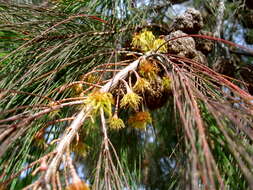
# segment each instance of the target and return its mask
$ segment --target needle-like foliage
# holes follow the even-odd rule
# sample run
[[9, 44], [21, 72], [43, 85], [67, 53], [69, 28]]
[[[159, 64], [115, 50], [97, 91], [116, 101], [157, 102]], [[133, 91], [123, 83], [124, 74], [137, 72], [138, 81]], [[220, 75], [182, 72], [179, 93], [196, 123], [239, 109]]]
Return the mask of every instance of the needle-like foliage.
[[[153, 6], [141, 7], [129, 0], [91, 1], [61, 1], [44, 6], [10, 4], [5, 2], [0, 2], [0, 42], [6, 45], [1, 51], [0, 80], [0, 189], [96, 189], [219, 189], [253, 189], [253, 157], [252, 140], [253, 98], [244, 87], [244, 82], [220, 74], [200, 62], [181, 56], [168, 53], [168, 46], [177, 38], [168, 40], [150, 31], [158, 25], [146, 24], [152, 18], [150, 12], [156, 13], [156, 7], [150, 2]], [[191, 35], [197, 37], [235, 44], [213, 37]], [[159, 25], [160, 30], [170, 31]]]

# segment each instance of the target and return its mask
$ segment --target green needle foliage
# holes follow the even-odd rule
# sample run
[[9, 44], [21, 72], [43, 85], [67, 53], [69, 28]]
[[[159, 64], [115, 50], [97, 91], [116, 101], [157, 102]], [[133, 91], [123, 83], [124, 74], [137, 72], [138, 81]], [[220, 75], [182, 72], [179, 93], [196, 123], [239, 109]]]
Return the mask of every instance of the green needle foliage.
[[96, 0], [74, 1], [64, 1], [50, 2], [48, 6], [23, 5], [0, 2], [0, 157], [0, 189], [90, 189], [98, 190], [107, 189], [253, 189], [253, 157], [252, 140], [253, 98], [245, 89], [242, 82], [220, 74], [201, 63], [188, 58], [168, 53], [167, 48], [173, 40], [168, 43], [160, 35], [167, 31], [162, 19], [156, 18], [158, 8], [152, 0], [148, 6], [141, 6], [130, 0], [112, 0], [102, 1]]

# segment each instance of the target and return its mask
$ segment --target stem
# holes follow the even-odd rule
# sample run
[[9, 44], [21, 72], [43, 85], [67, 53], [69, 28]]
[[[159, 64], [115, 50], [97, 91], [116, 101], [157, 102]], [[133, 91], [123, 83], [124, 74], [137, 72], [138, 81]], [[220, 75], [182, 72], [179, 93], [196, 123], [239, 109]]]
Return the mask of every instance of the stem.
[[102, 127], [102, 131], [104, 136], [104, 142], [105, 150], [109, 150], [108, 141], [108, 137], [107, 133], [106, 124], [104, 113], [104, 111], [101, 107], [100, 110], [100, 114]]
[[124, 84], [126, 88], [127, 92], [127, 93], [131, 93], [132, 91], [129, 86], [127, 82], [123, 79], [120, 80], [124, 83]]
[[119, 102], [119, 95], [117, 95], [117, 97], [116, 102], [114, 116], [115, 114], [118, 118], [118, 114]]
[[56, 152], [57, 152], [55, 156], [51, 162], [45, 175], [45, 180], [46, 184], [49, 184], [52, 174], [56, 173], [56, 171], [60, 163], [62, 155], [64, 154], [64, 152], [69, 144], [71, 143], [76, 134], [78, 130], [82, 125], [84, 121], [90, 113], [91, 109], [90, 107], [86, 108], [83, 108], [76, 117], [75, 119], [68, 128], [62, 138], [60, 142], [56, 148]]
[[[99, 90], [102, 92], [108, 92], [109, 90], [114, 88], [118, 84], [120, 80], [124, 78], [128, 75], [129, 71], [134, 70], [136, 69], [139, 63], [141, 56], [140, 58], [131, 63], [131, 64], [123, 69], [118, 73], [115, 76], [112, 80], [111, 80]], [[145, 57], [144, 55], [143, 57]]]
[[81, 180], [77, 174], [72, 162], [70, 155], [69, 147], [68, 146], [67, 155], [66, 153], [67, 164], [69, 168], [70, 173], [73, 181], [72, 183], [76, 183], [80, 181], [81, 183]]

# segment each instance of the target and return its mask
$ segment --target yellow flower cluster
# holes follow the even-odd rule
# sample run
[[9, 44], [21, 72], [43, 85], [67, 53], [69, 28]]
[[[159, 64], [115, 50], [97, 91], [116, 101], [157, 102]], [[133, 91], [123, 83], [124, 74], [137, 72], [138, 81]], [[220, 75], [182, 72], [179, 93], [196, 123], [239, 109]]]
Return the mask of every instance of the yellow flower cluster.
[[117, 117], [119, 116], [115, 115], [111, 118], [110, 118], [108, 122], [109, 124], [110, 129], [112, 129], [116, 130], [121, 129], [125, 127], [125, 125], [122, 119], [121, 119]]
[[139, 49], [144, 52], [155, 51], [162, 53], [166, 53], [167, 51], [167, 47], [166, 42], [165, 40], [160, 38], [156, 39], [152, 32], [147, 30], [143, 30], [142, 32], [138, 34], [134, 34], [132, 41], [132, 46], [135, 48]]
[[151, 89], [151, 87], [150, 83], [147, 79], [143, 78], [139, 77], [141, 78], [138, 78], [134, 86], [133, 85], [133, 90], [138, 93], [144, 93], [146, 89], [147, 90]]
[[112, 104], [114, 103], [112, 94], [110, 93], [108, 93], [97, 91], [90, 93], [86, 99], [85, 98], [84, 102], [87, 107], [92, 107], [92, 115], [96, 115], [100, 110], [102, 108], [106, 114], [108, 114], [110, 118], [112, 114]]
[[147, 125], [148, 124], [152, 122], [152, 119], [149, 112], [137, 112], [136, 114], [132, 116], [128, 119], [128, 123], [133, 127], [139, 129], [145, 129]]
[[133, 92], [128, 92], [128, 93], [124, 95], [125, 96], [121, 99], [120, 106], [123, 107], [130, 107], [134, 109], [135, 110], [137, 110], [141, 101], [142, 101], [142, 97], [141, 97], [135, 93]]
[[156, 64], [151, 61], [152, 60], [143, 59], [142, 61], [141, 59], [138, 69], [140, 71], [138, 71], [141, 76], [147, 79], [152, 80], [156, 79], [156, 77], [158, 73], [159, 69], [156, 65]]

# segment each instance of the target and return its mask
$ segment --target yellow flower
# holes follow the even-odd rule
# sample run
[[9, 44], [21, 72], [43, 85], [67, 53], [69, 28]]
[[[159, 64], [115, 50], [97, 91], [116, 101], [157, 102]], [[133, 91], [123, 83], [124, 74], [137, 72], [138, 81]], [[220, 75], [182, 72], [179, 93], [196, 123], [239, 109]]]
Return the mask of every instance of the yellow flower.
[[120, 102], [120, 106], [122, 107], [126, 107], [128, 106], [134, 109], [135, 110], [137, 110], [141, 101], [142, 101], [142, 97], [141, 97], [135, 93], [133, 92], [126, 92], [128, 93], [124, 95]]
[[167, 45], [165, 40], [160, 38], [159, 38], [154, 41], [154, 45], [153, 46], [154, 50], [157, 50], [157, 52], [164, 53], [168, 52], [167, 51]]
[[135, 33], [133, 37], [131, 45], [135, 48], [140, 48], [141, 46], [140, 38], [140, 34]]
[[132, 44], [134, 48], [140, 48], [143, 52], [147, 52], [153, 49], [153, 43], [155, 39], [155, 37], [151, 31], [144, 30], [139, 34], [135, 34], [132, 41]]
[[111, 116], [112, 111], [113, 97], [111, 93], [109, 93], [96, 91], [91, 93], [90, 93], [86, 99], [85, 98], [84, 102], [87, 107], [92, 107], [92, 115], [96, 115], [100, 110], [101, 107], [107, 115], [108, 114], [110, 118]]
[[150, 112], [137, 112], [135, 115], [131, 116], [128, 120], [129, 125], [130, 125], [135, 128], [140, 129], [145, 129], [147, 125], [147, 124], [152, 122], [152, 119], [149, 113]]
[[134, 86], [133, 87], [134, 91], [136, 91], [138, 93], [144, 93], [145, 90], [150, 90], [151, 88], [151, 84], [144, 78], [140, 78], [142, 77], [138, 78]]
[[115, 114], [112, 118], [109, 119], [108, 124], [109, 122], [109, 127], [112, 129], [119, 130], [117, 129], [121, 129], [125, 127], [125, 125], [122, 119], [118, 118], [119, 117]]
[[144, 59], [142, 60], [141, 61], [139, 65], [138, 70], [138, 71], [142, 77], [146, 78], [150, 80], [151, 80], [155, 79], [157, 74], [159, 70], [159, 68], [154, 64], [156, 63], [152, 63], [150, 60]]
[[[161, 38], [156, 39], [152, 32], [147, 30], [143, 30], [142, 32], [138, 34], [134, 34], [132, 41], [132, 46], [135, 48], [139, 49], [143, 52], [153, 51], [158, 49], [158, 52], [165, 53], [167, 52], [167, 46], [164, 39], [159, 39]], [[162, 46], [160, 45], [165, 44]]]

